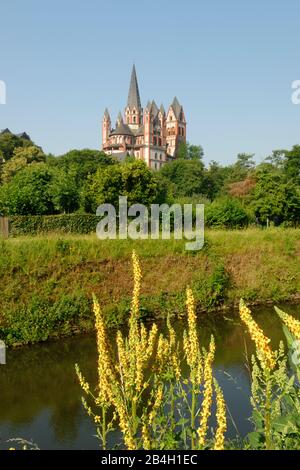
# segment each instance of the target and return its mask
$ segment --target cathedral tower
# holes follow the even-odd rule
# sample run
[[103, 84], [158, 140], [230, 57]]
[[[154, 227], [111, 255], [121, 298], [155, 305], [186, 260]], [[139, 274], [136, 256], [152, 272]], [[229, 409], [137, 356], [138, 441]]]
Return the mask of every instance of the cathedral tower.
[[140, 97], [138, 85], [136, 72], [135, 65], [133, 65], [127, 102], [127, 105], [125, 109], [125, 122], [131, 129], [136, 130], [141, 126], [142, 122], [142, 110]]

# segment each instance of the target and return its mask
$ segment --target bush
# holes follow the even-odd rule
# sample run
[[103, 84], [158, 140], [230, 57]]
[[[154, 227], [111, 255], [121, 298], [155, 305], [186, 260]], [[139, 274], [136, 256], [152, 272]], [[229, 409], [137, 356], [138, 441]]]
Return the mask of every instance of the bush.
[[221, 198], [223, 199], [218, 199], [212, 202], [210, 205], [206, 206], [205, 211], [206, 224], [211, 227], [216, 228], [227, 228], [225, 229], [240, 228], [246, 226], [249, 222], [249, 218], [247, 213], [238, 200], [230, 198]]
[[96, 232], [96, 226], [100, 219], [100, 218], [94, 215], [86, 214], [67, 214], [63, 215], [39, 216], [14, 216], [9, 218], [10, 234], [11, 236], [30, 235], [35, 235], [40, 233], [55, 232], [71, 233], [86, 234]]

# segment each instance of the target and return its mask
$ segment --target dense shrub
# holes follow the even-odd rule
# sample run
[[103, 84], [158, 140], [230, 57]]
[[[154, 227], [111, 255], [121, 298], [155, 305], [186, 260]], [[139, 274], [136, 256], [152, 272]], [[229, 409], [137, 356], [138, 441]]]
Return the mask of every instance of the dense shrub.
[[10, 230], [10, 236], [31, 235], [41, 233], [54, 232], [73, 233], [86, 234], [96, 232], [96, 226], [100, 219], [97, 216], [88, 214], [69, 214], [65, 215], [41, 216], [14, 216], [9, 218]]
[[249, 223], [249, 218], [247, 213], [238, 200], [230, 198], [221, 198], [223, 199], [218, 199], [212, 202], [210, 205], [206, 206], [205, 216], [206, 220], [206, 224], [211, 227], [218, 228], [240, 228], [245, 226]]

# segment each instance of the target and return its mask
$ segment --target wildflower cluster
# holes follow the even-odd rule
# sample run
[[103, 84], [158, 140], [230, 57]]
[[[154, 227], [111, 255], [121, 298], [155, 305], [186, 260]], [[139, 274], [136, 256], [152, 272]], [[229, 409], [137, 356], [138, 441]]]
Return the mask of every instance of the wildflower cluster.
[[[190, 436], [192, 448], [202, 448], [206, 440], [213, 395], [213, 378], [212, 367], [215, 351], [214, 338], [210, 341], [209, 351], [201, 350], [197, 333], [197, 321], [195, 303], [191, 289], [187, 289], [187, 311], [188, 327], [183, 339], [183, 347], [185, 359], [190, 371], [188, 378], [183, 379], [182, 366], [179, 354], [180, 345], [169, 317], [167, 321], [167, 335], [159, 333], [156, 323], [149, 330], [140, 322], [141, 269], [137, 254], [133, 252], [132, 258], [133, 268], [133, 291], [129, 324], [129, 331], [127, 337], [118, 331], [116, 335], [115, 348], [111, 347], [107, 334], [104, 317], [97, 299], [94, 296], [94, 307], [98, 356], [98, 381], [96, 391], [92, 391], [77, 365], [76, 370], [79, 382], [88, 399], [83, 398], [83, 404], [88, 414], [94, 421], [104, 449], [107, 444], [107, 435], [117, 424], [122, 434], [125, 447], [129, 450], [141, 448], [147, 449], [164, 448], [163, 436], [172, 431], [176, 436], [181, 425], [177, 424], [178, 416], [176, 409], [179, 400], [178, 389], [184, 395], [190, 414], [190, 433], [183, 433]], [[217, 392], [217, 415], [216, 448], [222, 448], [226, 427], [226, 415], [220, 388]], [[94, 413], [93, 406], [99, 408], [101, 413]], [[191, 387], [191, 404], [190, 399], [189, 386]], [[88, 400], [94, 401], [91, 406]], [[182, 384], [187, 384], [187, 389]], [[202, 396], [202, 401], [197, 399]]]

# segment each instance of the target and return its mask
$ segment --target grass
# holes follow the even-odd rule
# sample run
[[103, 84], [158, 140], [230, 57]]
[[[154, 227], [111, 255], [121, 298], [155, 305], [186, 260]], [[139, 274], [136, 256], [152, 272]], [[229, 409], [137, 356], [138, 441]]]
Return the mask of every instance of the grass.
[[131, 259], [132, 249], [136, 250], [141, 260], [143, 273], [141, 311], [144, 318], [165, 317], [169, 311], [179, 317], [185, 310], [185, 287], [191, 285], [195, 294], [198, 309], [205, 311], [236, 304], [241, 297], [252, 302], [278, 301], [295, 299], [300, 292], [300, 272], [299, 268], [300, 246], [300, 229], [272, 229], [267, 230], [251, 229], [236, 231], [206, 231], [204, 248], [198, 252], [185, 251], [185, 242], [180, 240], [111, 240], [99, 241], [95, 235], [84, 236], [53, 234], [47, 236], [25, 237], [0, 240], [0, 270], [1, 292], [0, 337], [10, 344], [35, 342], [83, 331], [90, 331], [93, 327], [93, 317], [91, 307], [92, 292], [96, 294], [104, 308], [106, 319], [109, 326], [118, 326], [126, 321], [128, 316], [132, 286]]

